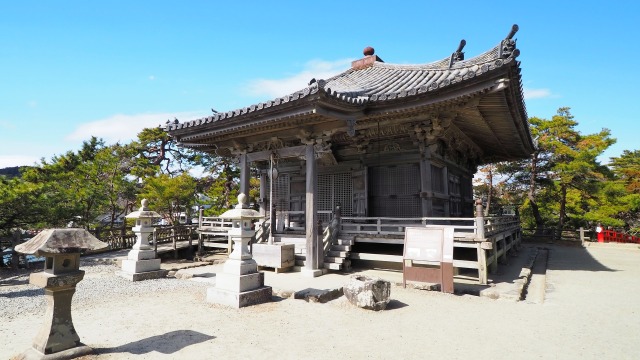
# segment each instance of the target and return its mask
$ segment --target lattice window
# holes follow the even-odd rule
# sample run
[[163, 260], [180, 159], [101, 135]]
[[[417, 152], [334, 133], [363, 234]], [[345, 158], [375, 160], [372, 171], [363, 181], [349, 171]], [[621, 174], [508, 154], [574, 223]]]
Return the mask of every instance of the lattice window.
[[440, 217], [445, 216], [445, 201], [442, 199], [438, 199], [434, 198], [433, 200], [432, 198], [432, 216], [435, 217]]
[[318, 217], [324, 223], [329, 222], [331, 217], [330, 213], [334, 210], [338, 203], [341, 205], [341, 210], [342, 216], [352, 216], [352, 201], [353, 185], [351, 173], [340, 173], [336, 174], [322, 174], [318, 176], [318, 189], [317, 208], [319, 212]]
[[453, 174], [449, 174], [449, 180], [448, 178], [449, 184], [449, 194], [451, 195], [460, 196], [461, 194], [461, 189], [460, 176]]
[[282, 211], [288, 211], [290, 208], [289, 200], [290, 196], [289, 186], [290, 188], [290, 181], [289, 174], [279, 174], [273, 185], [275, 186], [273, 190], [274, 194], [274, 203], [277, 212]]
[[420, 191], [420, 173], [418, 164], [402, 164], [404, 165], [377, 167], [373, 167], [369, 169], [369, 198], [370, 216], [409, 217], [421, 217], [421, 203], [419, 195]]
[[462, 199], [459, 197], [453, 197], [453, 195], [450, 199], [450, 216], [454, 217], [458, 217], [462, 216]]
[[472, 190], [473, 188], [471, 179], [468, 177], [462, 177], [461, 182], [461, 189], [462, 197], [465, 198], [471, 198], [472, 196]]
[[432, 190], [435, 192], [443, 193], [444, 191], [444, 184], [443, 179], [444, 175], [444, 169], [441, 167], [435, 165], [431, 165], [431, 172]]

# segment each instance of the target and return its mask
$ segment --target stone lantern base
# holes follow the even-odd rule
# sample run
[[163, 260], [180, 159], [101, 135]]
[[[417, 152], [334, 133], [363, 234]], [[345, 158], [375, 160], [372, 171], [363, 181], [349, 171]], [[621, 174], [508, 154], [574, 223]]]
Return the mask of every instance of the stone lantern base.
[[14, 360], [59, 360], [74, 359], [82, 356], [89, 355], [93, 353], [93, 349], [91, 347], [84, 345], [80, 343], [78, 346], [70, 349], [54, 353], [55, 354], [44, 354], [32, 348], [27, 350], [21, 354], [11, 359]]
[[272, 301], [272, 288], [268, 286], [264, 286], [264, 274], [257, 271], [257, 263], [252, 259], [241, 260], [235, 259], [228, 259], [223, 268], [223, 272], [216, 275], [216, 286], [207, 290], [206, 302], [216, 303], [236, 308], [244, 307]]
[[118, 275], [130, 281], [138, 281], [161, 278], [165, 277], [169, 271], [160, 269], [161, 259], [156, 259], [154, 250], [131, 250], [128, 255], [127, 259], [122, 260], [122, 271], [118, 272]]
[[12, 359], [70, 359], [80, 356], [91, 354], [93, 349], [81, 343], [72, 321], [71, 310], [72, 298], [76, 290], [76, 285], [84, 278], [84, 271], [79, 270], [57, 275], [45, 272], [30, 274], [30, 284], [45, 288], [45, 296], [47, 300], [47, 306], [44, 323], [33, 342], [32, 347]]

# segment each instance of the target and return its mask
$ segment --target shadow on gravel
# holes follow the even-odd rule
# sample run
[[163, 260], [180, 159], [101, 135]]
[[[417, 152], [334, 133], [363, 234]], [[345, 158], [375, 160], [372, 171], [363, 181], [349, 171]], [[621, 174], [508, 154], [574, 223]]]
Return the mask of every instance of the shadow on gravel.
[[216, 337], [190, 330], [176, 330], [160, 335], [150, 337], [112, 348], [94, 348], [94, 353], [99, 354], [128, 353], [138, 355], [149, 353], [155, 351], [164, 354], [173, 354], [189, 346], [207, 341]]
[[593, 257], [586, 248], [580, 247], [572, 247], [556, 245], [553, 246], [543, 247], [540, 248], [547, 248], [550, 250], [549, 255], [550, 258], [547, 264], [547, 270], [567, 270], [590, 271], [594, 272], [603, 271], [612, 272], [618, 270], [607, 267]]
[[9, 279], [4, 280], [0, 280], [0, 287], [5, 286], [11, 286], [24, 285], [29, 283], [29, 277], [25, 277]]
[[387, 305], [385, 309], [386, 310], [390, 310], [399, 309], [407, 306], [409, 305], [405, 303], [394, 299], [392, 299]]
[[44, 295], [44, 289], [27, 289], [23, 290], [15, 291], [0, 294], [0, 297], [12, 298], [19, 297], [29, 297], [40, 296]]

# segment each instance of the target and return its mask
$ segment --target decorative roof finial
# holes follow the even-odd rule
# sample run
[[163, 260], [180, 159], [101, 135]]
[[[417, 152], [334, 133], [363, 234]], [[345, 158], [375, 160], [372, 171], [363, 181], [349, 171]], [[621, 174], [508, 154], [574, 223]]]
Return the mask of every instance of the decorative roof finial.
[[466, 44], [466, 40], [462, 39], [456, 51], [451, 55], [450, 59], [449, 68], [450, 68], [457, 62], [464, 60], [464, 54], [463, 49]]
[[240, 193], [237, 198], [238, 198], [238, 203], [236, 206], [237, 209], [247, 208], [247, 197], [244, 193]]
[[374, 55], [375, 51], [373, 47], [369, 46], [368, 46], [363, 50], [363, 54], [366, 56], [370, 56]]
[[512, 39], [519, 29], [519, 26], [516, 24], [514, 24], [511, 29], [506, 38], [502, 41], [500, 46], [499, 57], [504, 59], [508, 58], [513, 55], [518, 56], [520, 52], [516, 48], [516, 40]]
[[516, 24], [514, 24], [511, 30], [505, 39], [512, 39], [515, 34], [516, 34], [519, 29], [519, 26]]

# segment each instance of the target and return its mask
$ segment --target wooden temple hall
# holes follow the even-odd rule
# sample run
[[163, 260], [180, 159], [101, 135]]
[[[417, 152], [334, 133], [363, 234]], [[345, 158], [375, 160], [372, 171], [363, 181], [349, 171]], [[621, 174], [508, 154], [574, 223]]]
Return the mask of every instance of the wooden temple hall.
[[271, 100], [192, 121], [168, 123], [167, 130], [182, 146], [236, 159], [241, 169], [240, 191], [248, 194], [250, 174], [260, 175], [260, 199], [254, 199], [267, 219], [259, 228], [256, 241], [295, 244], [297, 262], [305, 261], [303, 270], [317, 275], [321, 269], [343, 269], [353, 260], [373, 261], [393, 267], [402, 265], [404, 233], [407, 226], [452, 225], [455, 229], [454, 268], [475, 271], [481, 284], [486, 282], [487, 274], [520, 240], [520, 226], [515, 216], [487, 217], [477, 211], [472, 192], [472, 179], [479, 165], [499, 161], [527, 158], [534, 150], [525, 108], [515, 36], [517, 29], [515, 24], [509, 34], [494, 47], [475, 57], [465, 60], [464, 39], [453, 53], [439, 61], [412, 65], [386, 63], [367, 46], [363, 58], [352, 62], [351, 68], [328, 79], [312, 79], [299, 91]]

